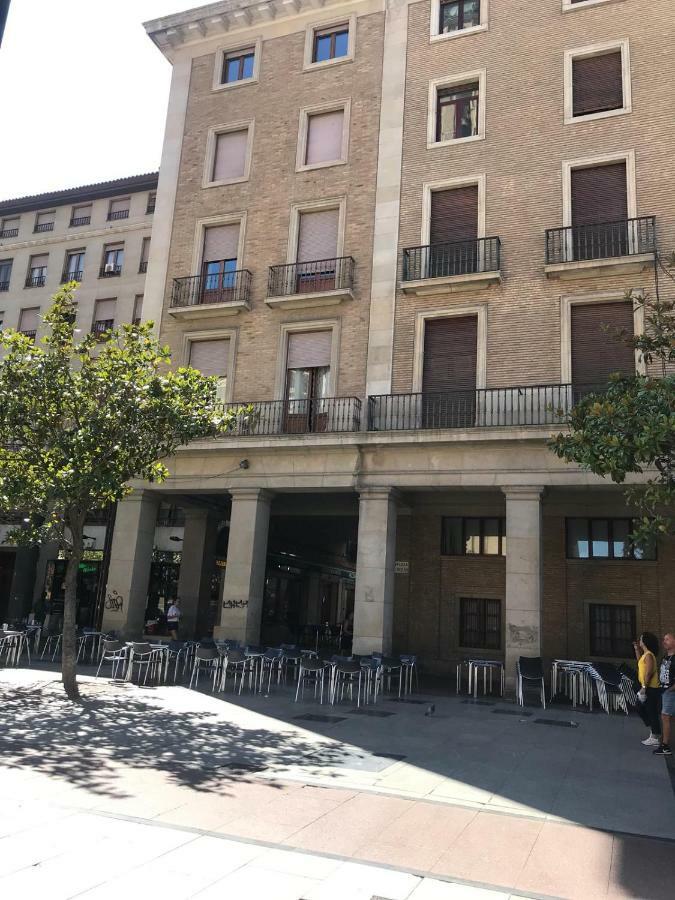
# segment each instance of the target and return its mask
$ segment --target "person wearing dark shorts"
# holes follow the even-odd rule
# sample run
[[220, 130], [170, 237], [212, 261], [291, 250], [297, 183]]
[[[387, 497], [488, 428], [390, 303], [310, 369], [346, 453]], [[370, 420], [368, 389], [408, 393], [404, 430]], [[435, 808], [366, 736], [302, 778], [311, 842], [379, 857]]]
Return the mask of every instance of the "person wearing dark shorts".
[[662, 660], [659, 671], [660, 683], [663, 690], [661, 699], [662, 705], [661, 711], [662, 725], [661, 745], [653, 751], [657, 755], [672, 756], [670, 742], [672, 721], [675, 717], [675, 633], [669, 632], [664, 635], [663, 644], [665, 655]]

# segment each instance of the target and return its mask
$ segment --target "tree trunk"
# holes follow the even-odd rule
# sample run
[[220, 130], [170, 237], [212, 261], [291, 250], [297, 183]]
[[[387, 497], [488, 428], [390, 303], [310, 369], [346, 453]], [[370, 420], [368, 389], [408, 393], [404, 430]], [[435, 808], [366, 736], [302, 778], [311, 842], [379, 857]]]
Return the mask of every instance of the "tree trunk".
[[68, 560], [65, 579], [65, 592], [62, 643], [62, 680], [66, 694], [72, 700], [79, 700], [79, 693], [76, 676], [77, 637], [76, 632], [77, 594], [77, 577], [80, 563], [83, 553], [83, 525], [79, 522], [71, 522], [70, 527], [72, 542], [72, 551]]

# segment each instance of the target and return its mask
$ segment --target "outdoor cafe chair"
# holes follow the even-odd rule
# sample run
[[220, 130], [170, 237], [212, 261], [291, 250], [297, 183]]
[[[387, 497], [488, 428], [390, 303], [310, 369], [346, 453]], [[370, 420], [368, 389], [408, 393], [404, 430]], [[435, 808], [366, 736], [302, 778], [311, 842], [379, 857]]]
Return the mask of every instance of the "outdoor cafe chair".
[[357, 689], [357, 707], [360, 707], [363, 672], [359, 662], [343, 658], [337, 659], [333, 668], [330, 690], [330, 700], [331, 704], [342, 701], [346, 689], [349, 700], [353, 703], [354, 685]]
[[133, 681], [133, 670], [134, 666], [138, 667], [140, 685], [140, 679], [141, 671], [144, 670], [144, 674], [143, 685], [147, 684], [148, 675], [155, 676], [158, 664], [161, 672], [162, 661], [159, 654], [155, 648], [148, 642], [131, 642], [128, 652], [127, 681]]
[[199, 678], [202, 670], [206, 669], [212, 672], [212, 691], [215, 691], [218, 678], [220, 671], [221, 658], [216, 648], [199, 646], [196, 649], [194, 657], [189, 687], [198, 686]]
[[93, 628], [83, 628], [81, 633], [77, 636], [77, 663], [90, 661], [93, 665], [100, 654], [101, 641], [105, 637], [102, 633]]
[[257, 690], [257, 686], [260, 678], [260, 671], [262, 664], [262, 658], [265, 651], [262, 647], [255, 645], [246, 645], [244, 649], [244, 655], [249, 659], [249, 690]]
[[[400, 658], [403, 670], [403, 694], [406, 695], [412, 693], [413, 679], [415, 683], [415, 690], [419, 693], [418, 659], [417, 655], [411, 654], [401, 654]], [[401, 691], [399, 688], [399, 698], [401, 695]]]
[[40, 657], [41, 660], [47, 655], [51, 654], [51, 661], [54, 662], [61, 649], [62, 639], [62, 635], [60, 634], [50, 634], [46, 636]]
[[251, 663], [242, 650], [234, 648], [226, 653], [222, 660], [221, 676], [219, 687], [220, 691], [226, 691], [228, 673], [232, 673], [233, 692], [237, 692], [237, 676], [239, 676], [239, 689], [238, 693], [241, 694], [244, 681], [249, 671]]
[[517, 662], [517, 682], [516, 691], [518, 703], [524, 707], [524, 688], [528, 682], [534, 686], [539, 686], [541, 703], [543, 708], [546, 709], [545, 692], [543, 663], [541, 657], [527, 657], [521, 656]]
[[11, 666], [18, 665], [23, 647], [22, 636], [19, 632], [7, 631], [2, 631], [0, 634], [0, 662], [1, 664], [4, 656], [4, 665]]
[[99, 676], [102, 666], [107, 663], [111, 663], [112, 667], [111, 678], [115, 680], [118, 669], [121, 663], [123, 673], [128, 660], [128, 647], [118, 640], [114, 639], [104, 638], [102, 644], [100, 659], [96, 674], [96, 678]]
[[294, 677], [297, 676], [298, 668], [304, 654], [297, 645], [287, 644], [282, 644], [281, 648], [280, 671], [281, 679], [285, 685], [289, 668], [292, 668]]
[[600, 705], [608, 715], [610, 711], [620, 709], [628, 716], [628, 710], [623, 683], [623, 677], [615, 665], [607, 663], [593, 662], [589, 669], [590, 675], [594, 682]]
[[372, 701], [376, 704], [378, 694], [382, 689], [382, 685], [383, 669], [381, 659], [373, 656], [363, 657], [358, 661], [365, 679], [364, 691], [363, 693], [364, 699], [364, 703], [368, 703], [372, 693]]
[[178, 669], [182, 661], [182, 673], [184, 673], [189, 658], [191, 659], [190, 647], [189, 642], [171, 639], [166, 646], [166, 652], [168, 657], [167, 661], [169, 664], [174, 661], [174, 685], [177, 681]]
[[277, 684], [281, 679], [281, 663], [283, 651], [279, 648], [268, 648], [260, 658], [259, 688], [261, 692], [266, 678], [267, 678], [267, 694], [271, 692], [272, 679], [276, 676]]
[[303, 658], [300, 663], [298, 673], [298, 677], [296, 689], [295, 702], [297, 702], [301, 693], [304, 700], [304, 689], [307, 682], [313, 684], [314, 688], [314, 699], [319, 693], [319, 703], [323, 704], [323, 697], [326, 673], [330, 673], [330, 666], [322, 660], [311, 658]]
[[382, 688], [386, 682], [387, 691], [391, 691], [391, 686], [392, 678], [397, 680], [398, 684], [398, 695], [401, 696], [402, 681], [403, 673], [403, 665], [400, 658], [386, 657], [378, 653], [373, 653], [373, 658], [379, 659], [382, 669]]

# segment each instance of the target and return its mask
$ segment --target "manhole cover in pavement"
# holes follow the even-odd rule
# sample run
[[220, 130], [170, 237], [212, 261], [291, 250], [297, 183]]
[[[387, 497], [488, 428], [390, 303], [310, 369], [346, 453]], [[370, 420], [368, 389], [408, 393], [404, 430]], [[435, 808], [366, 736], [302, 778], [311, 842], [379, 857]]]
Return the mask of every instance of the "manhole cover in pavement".
[[355, 714], [366, 715], [372, 717], [376, 717], [380, 718], [389, 717], [395, 715], [395, 713], [391, 712], [361, 708], [354, 708], [347, 711], [351, 714]]
[[520, 710], [502, 709], [498, 708], [492, 710], [493, 713], [498, 714], [513, 716], [524, 717], [531, 717], [533, 713]]
[[490, 706], [494, 706], [495, 702], [485, 700], [475, 699], [465, 699], [459, 702], [463, 704], [475, 705]]
[[542, 724], [552, 726], [574, 728], [578, 728], [578, 723], [571, 721], [557, 720], [542, 718], [537, 718], [533, 720], [535, 724]]
[[319, 722], [329, 724], [336, 724], [346, 720], [345, 717], [317, 714], [305, 714], [303, 715], [295, 716], [294, 719], [304, 721]]

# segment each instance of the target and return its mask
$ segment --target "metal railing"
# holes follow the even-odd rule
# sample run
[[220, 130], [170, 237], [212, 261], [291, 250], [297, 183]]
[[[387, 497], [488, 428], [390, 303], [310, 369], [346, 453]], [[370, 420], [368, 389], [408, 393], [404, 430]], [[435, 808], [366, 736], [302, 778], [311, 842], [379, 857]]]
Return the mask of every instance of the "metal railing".
[[92, 323], [91, 333], [101, 338], [114, 328], [114, 319], [108, 319], [106, 320], [97, 320]]
[[171, 307], [181, 307], [198, 306], [204, 304], [249, 302], [252, 273], [246, 269], [210, 275], [201, 275], [178, 278], [174, 279], [171, 300]]
[[129, 218], [129, 209], [123, 209], [125, 210], [109, 211], [107, 215], [107, 220], [111, 221]]
[[86, 216], [82, 217], [70, 218], [69, 227], [76, 227], [80, 226], [89, 225], [91, 221], [91, 216]]
[[237, 411], [232, 430], [227, 434], [235, 436], [258, 436], [358, 432], [361, 426], [361, 399], [354, 397], [337, 397], [320, 399], [267, 401], [248, 403], [231, 403], [223, 404], [224, 411]]
[[656, 252], [656, 224], [654, 216], [643, 217], [589, 225], [581, 225], [550, 229], [546, 230], [546, 263], [550, 264], [607, 259]]
[[402, 281], [414, 281], [428, 279], [499, 271], [501, 264], [501, 242], [499, 237], [488, 237], [472, 240], [441, 243], [403, 249]]
[[7, 229], [0, 231], [0, 239], [6, 239], [18, 236], [19, 231], [18, 227], [14, 228]]
[[41, 287], [45, 285], [46, 279], [45, 275], [34, 276], [28, 275], [25, 282], [25, 287]]
[[148, 260], [141, 260], [140, 264], [139, 265], [139, 273], [143, 274], [147, 273], [148, 264]]
[[37, 332], [36, 330], [30, 330], [32, 329], [25, 330], [21, 330], [20, 328], [19, 333], [20, 333], [29, 338], [32, 340], [35, 340]]
[[436, 393], [418, 393], [369, 396], [368, 401], [368, 430], [383, 431], [552, 425], [560, 428], [575, 404], [589, 393], [603, 392], [604, 385], [543, 384], [542, 385], [503, 387]]
[[340, 290], [347, 290], [353, 288], [354, 270], [354, 259], [350, 256], [344, 257], [273, 266], [269, 267], [268, 288], [268, 297], [288, 296], [305, 293], [319, 293]]
[[54, 229], [54, 222], [48, 222], [46, 223], [40, 223], [35, 225], [33, 231], [35, 233], [39, 233], [51, 231]]
[[149, 202], [147, 205], [146, 210], [146, 214], [150, 214], [155, 212], [156, 207], [156, 203], [154, 202]]
[[99, 272], [99, 278], [112, 277], [116, 277], [121, 275], [122, 269], [122, 265], [112, 265], [108, 264], [100, 267]]
[[0, 292], [5, 292], [9, 290], [9, 286], [10, 282], [8, 281], [0, 281]]
[[66, 283], [70, 281], [81, 281], [83, 276], [83, 270], [76, 270], [72, 271], [64, 270], [62, 274], [61, 282], [62, 284]]

